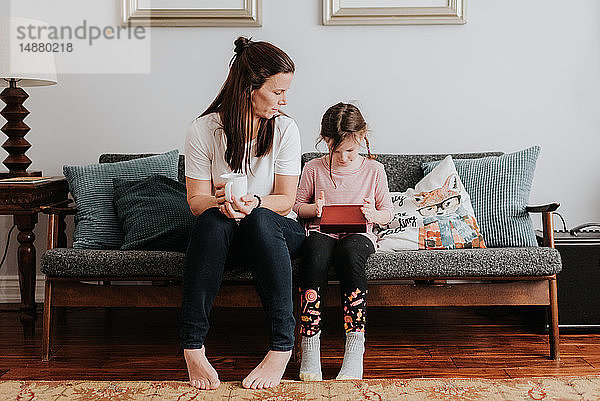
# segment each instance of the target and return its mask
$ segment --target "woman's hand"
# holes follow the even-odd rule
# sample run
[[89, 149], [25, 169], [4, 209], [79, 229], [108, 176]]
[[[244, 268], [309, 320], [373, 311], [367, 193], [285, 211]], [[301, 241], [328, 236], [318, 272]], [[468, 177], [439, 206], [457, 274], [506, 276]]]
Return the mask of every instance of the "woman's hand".
[[376, 222], [377, 217], [377, 211], [375, 207], [375, 203], [373, 199], [369, 198], [364, 198], [364, 203], [362, 207], [361, 206], [361, 210], [366, 219], [368, 223], [372, 223]]
[[219, 206], [219, 208], [220, 212], [228, 218], [239, 220], [240, 220], [246, 216], [246, 215], [239, 212], [235, 210], [234, 209], [231, 202], [225, 202]]
[[227, 217], [233, 219], [242, 219], [246, 215], [235, 211], [232, 203], [226, 200], [225, 191], [225, 183], [216, 183], [215, 186], [215, 193], [214, 195], [216, 200], [217, 206], [220, 212]]
[[241, 203], [238, 199], [234, 198], [232, 202], [227, 201], [225, 195], [225, 183], [215, 184], [215, 198], [219, 209], [226, 217], [239, 220], [247, 216], [258, 205], [258, 201], [254, 195], [250, 194], [243, 195], [241, 198]]
[[233, 204], [236, 210], [240, 213], [244, 215], [244, 217], [252, 212], [258, 205], [258, 199], [252, 194], [247, 194], [242, 196], [239, 201], [236, 197], [233, 200]]
[[217, 205], [221, 210], [221, 206], [226, 202], [225, 191], [225, 183], [218, 183], [214, 185], [215, 189], [215, 193], [214, 194], [217, 204]]

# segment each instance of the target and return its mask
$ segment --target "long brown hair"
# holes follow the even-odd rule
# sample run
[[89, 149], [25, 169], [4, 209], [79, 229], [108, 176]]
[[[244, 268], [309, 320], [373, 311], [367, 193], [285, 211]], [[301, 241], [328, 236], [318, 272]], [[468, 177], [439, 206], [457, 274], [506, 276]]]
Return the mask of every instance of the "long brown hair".
[[[230, 63], [230, 68], [228, 76], [217, 96], [201, 117], [214, 112], [219, 112], [221, 119], [222, 125], [227, 141], [227, 147], [225, 153], [225, 160], [234, 172], [242, 171], [242, 167], [249, 168], [252, 155], [250, 151], [253, 131], [253, 118], [251, 96], [252, 91], [260, 88], [268, 78], [279, 73], [294, 73], [295, 65], [289, 56], [276, 46], [264, 41], [256, 42], [240, 36], [235, 42], [235, 54]], [[275, 121], [274, 117], [270, 119], [260, 118], [257, 138], [256, 157], [261, 157], [270, 153], [272, 149], [275, 126]]]
[[352, 138], [359, 144], [364, 137], [369, 159], [376, 158], [371, 153], [368, 139], [367, 138], [368, 127], [359, 109], [354, 105], [341, 102], [330, 107], [324, 114], [322, 118], [320, 135], [317, 144], [323, 141], [330, 141], [329, 148], [329, 169], [330, 175], [335, 187], [335, 182], [333, 178], [332, 169], [333, 152], [347, 139]]

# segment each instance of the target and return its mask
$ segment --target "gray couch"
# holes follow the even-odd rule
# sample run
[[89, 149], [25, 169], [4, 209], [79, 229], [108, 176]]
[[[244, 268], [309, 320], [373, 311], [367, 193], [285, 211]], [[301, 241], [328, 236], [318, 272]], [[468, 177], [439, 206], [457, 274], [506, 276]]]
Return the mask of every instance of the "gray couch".
[[[367, 275], [370, 291], [369, 306], [462, 306], [485, 305], [548, 305], [550, 321], [550, 355], [552, 359], [559, 359], [558, 310], [556, 291], [556, 274], [562, 269], [560, 254], [554, 249], [551, 214], [558, 204], [527, 208], [531, 212], [539, 212], [543, 215], [544, 246], [523, 248], [502, 248], [412, 251], [372, 254], [367, 263]], [[44, 314], [43, 359], [49, 360], [51, 347], [53, 312], [56, 307], [74, 306], [127, 307], [152, 307], [179, 306], [181, 301], [180, 284], [184, 254], [175, 252], [151, 251], [88, 250], [66, 248], [65, 237], [57, 227], [64, 227], [64, 216], [76, 213], [73, 207], [47, 208], [50, 227], [49, 249], [41, 258], [41, 269], [46, 275], [46, 288]], [[379, 155], [378, 160], [384, 164], [388, 175], [390, 191], [403, 191], [414, 185], [424, 176], [420, 165], [424, 162], [443, 159], [446, 155]], [[260, 302], [254, 291], [249, 270], [241, 266], [225, 272], [223, 286], [215, 303], [216, 306], [244, 307], [259, 306]], [[100, 156], [100, 163], [121, 161], [149, 155], [120, 155], [110, 154]], [[454, 154], [453, 158], [477, 158], [501, 153]], [[340, 304], [336, 291], [328, 291], [325, 304]], [[153, 285], [109, 285], [117, 281], [145, 281]], [[179, 181], [185, 182], [183, 156], [180, 159]], [[318, 154], [310, 153], [303, 155], [303, 163]], [[330, 276], [330, 286], [338, 285], [334, 276]], [[298, 261], [294, 261], [294, 270], [297, 271]]]

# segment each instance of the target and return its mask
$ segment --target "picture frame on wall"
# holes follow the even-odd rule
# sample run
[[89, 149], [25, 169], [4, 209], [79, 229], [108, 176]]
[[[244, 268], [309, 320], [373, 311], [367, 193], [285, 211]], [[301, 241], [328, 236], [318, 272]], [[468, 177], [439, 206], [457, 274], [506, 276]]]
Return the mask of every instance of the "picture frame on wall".
[[416, 24], [466, 24], [466, 0], [322, 0], [323, 10], [323, 25], [393, 25]]
[[120, 0], [122, 10], [122, 25], [135, 26], [188, 27], [208, 26], [213, 27], [262, 27], [262, 0]]

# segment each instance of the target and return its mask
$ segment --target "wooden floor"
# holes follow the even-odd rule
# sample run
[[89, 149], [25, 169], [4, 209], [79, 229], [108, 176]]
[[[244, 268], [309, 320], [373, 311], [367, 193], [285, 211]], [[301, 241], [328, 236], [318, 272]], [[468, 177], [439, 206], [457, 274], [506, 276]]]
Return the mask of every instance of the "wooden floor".
[[[575, 375], [600, 374], [600, 334], [561, 334], [561, 361], [549, 360], [548, 338], [533, 321], [541, 316], [540, 312], [518, 308], [379, 309], [370, 308], [365, 361], [365, 378], [466, 377], [504, 378], [550, 375]], [[16, 311], [0, 311], [0, 379], [82, 379], [131, 380], [186, 380], [186, 372], [178, 342], [179, 314], [175, 309], [84, 309], [74, 308], [58, 318], [53, 357], [50, 362], [41, 362], [41, 316], [37, 322], [35, 337], [24, 338]], [[260, 361], [267, 347], [267, 333], [264, 327], [264, 315], [260, 309], [241, 310], [215, 309], [213, 313], [212, 328], [206, 343], [208, 356], [224, 381], [239, 380]], [[343, 338], [339, 310], [331, 309], [324, 314], [325, 325], [322, 338], [322, 359], [324, 380], [334, 378], [340, 366], [343, 353]], [[297, 379], [299, 364], [293, 361], [288, 368], [284, 378]]]

